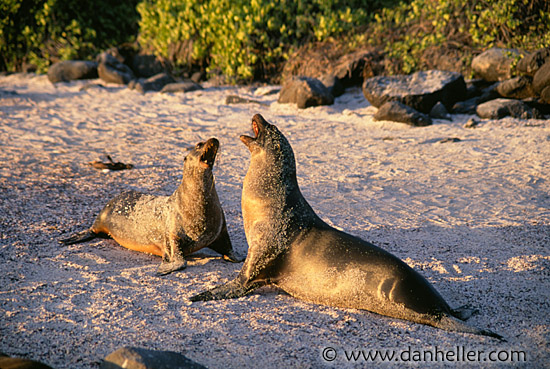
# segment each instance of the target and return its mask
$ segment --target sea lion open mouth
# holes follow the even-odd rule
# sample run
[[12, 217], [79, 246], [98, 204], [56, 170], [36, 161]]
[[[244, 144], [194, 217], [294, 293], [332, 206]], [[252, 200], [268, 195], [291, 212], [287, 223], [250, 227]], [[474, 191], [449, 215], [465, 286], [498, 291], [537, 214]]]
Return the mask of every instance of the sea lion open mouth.
[[248, 147], [250, 148], [249, 145], [253, 142], [257, 140], [260, 134], [265, 127], [267, 123], [263, 117], [259, 114], [255, 114], [252, 119], [252, 130], [254, 134], [254, 138], [246, 135], [241, 135], [240, 138], [243, 143]]
[[202, 148], [203, 152], [200, 157], [200, 161], [205, 165], [210, 168], [212, 168], [213, 167], [217, 152], [219, 146], [219, 142], [216, 138], [212, 138], [205, 142]]

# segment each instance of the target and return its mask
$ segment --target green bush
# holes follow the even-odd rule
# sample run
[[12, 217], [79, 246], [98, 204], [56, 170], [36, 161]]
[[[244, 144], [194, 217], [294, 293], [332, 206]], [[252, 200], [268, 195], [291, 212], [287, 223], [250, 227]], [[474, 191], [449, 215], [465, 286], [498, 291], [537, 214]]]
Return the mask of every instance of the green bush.
[[35, 64], [40, 72], [44, 72], [52, 62], [68, 59], [92, 59], [100, 50], [134, 40], [136, 36], [139, 17], [136, 8], [138, 0], [133, 0], [122, 2], [112, 2], [108, 0], [1, 0], [0, 5], [0, 65], [0, 70], [9, 71], [18, 71], [23, 63]]
[[368, 42], [383, 46], [389, 56], [400, 62], [400, 72], [408, 73], [422, 68], [421, 62], [423, 53], [431, 47], [446, 45], [459, 49], [463, 49], [471, 56], [471, 50], [487, 48], [493, 46], [532, 50], [550, 45], [550, 3], [546, 0], [414, 0], [409, 3], [403, 3], [392, 9], [383, 9], [376, 17], [376, 21], [371, 27]]
[[145, 0], [137, 6], [141, 16], [139, 40], [141, 45], [152, 49], [155, 53], [172, 61], [176, 67], [188, 69], [196, 65], [206, 67], [209, 72], [218, 72], [235, 81], [249, 81], [253, 79], [268, 79], [279, 72], [291, 49], [306, 42], [324, 40], [353, 31], [357, 26], [367, 24], [372, 10], [384, 4], [394, 2], [389, 0], [206, 0]]

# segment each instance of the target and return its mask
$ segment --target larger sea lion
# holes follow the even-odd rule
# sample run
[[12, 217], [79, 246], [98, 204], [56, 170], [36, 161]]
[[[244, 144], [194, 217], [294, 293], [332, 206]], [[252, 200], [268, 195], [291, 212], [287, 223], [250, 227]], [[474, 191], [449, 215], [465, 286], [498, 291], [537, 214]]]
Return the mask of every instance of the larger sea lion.
[[245, 233], [249, 247], [247, 257], [241, 271], [234, 280], [192, 297], [192, 301], [225, 299], [241, 297], [264, 285], [273, 284], [295, 297], [310, 302], [346, 308], [362, 309], [388, 316], [425, 324], [447, 330], [471, 333], [501, 338], [495, 333], [465, 324], [462, 320], [472, 313], [466, 309], [453, 310], [427, 280], [394, 255], [366, 241], [333, 228], [320, 219], [302, 195], [298, 186], [294, 154], [290, 144], [280, 131], [257, 114], [252, 118], [252, 128], [256, 137], [243, 136], [239, 137], [251, 152], [251, 162], [243, 184], [242, 207]]
[[91, 228], [60, 241], [66, 245], [87, 241], [99, 237], [110, 237], [126, 248], [164, 257], [157, 273], [163, 275], [183, 268], [187, 265], [184, 257], [204, 247], [208, 247], [222, 254], [225, 260], [236, 262], [240, 261], [233, 252], [232, 246], [228, 232], [224, 215], [215, 187], [212, 170], [219, 145], [218, 139], [212, 138], [207, 141], [198, 143], [190, 153], [185, 157], [182, 182], [171, 196], [155, 196], [132, 191], [122, 193], [111, 200], [98, 215]]

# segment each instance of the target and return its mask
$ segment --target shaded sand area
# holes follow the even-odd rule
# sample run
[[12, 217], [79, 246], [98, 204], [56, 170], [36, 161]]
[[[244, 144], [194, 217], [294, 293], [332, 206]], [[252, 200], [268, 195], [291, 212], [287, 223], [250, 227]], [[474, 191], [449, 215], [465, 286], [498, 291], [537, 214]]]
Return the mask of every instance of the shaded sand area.
[[[212, 87], [184, 94], [141, 93], [115, 85], [97, 86], [100, 80], [52, 84], [43, 76], [17, 74], [0, 78], [0, 352], [38, 360], [57, 368], [97, 368], [104, 357], [123, 345], [179, 352], [209, 368], [280, 368], [365, 367], [365, 358], [347, 360], [352, 350], [395, 349], [398, 355], [404, 351], [462, 350], [484, 351], [468, 364], [474, 367], [500, 367], [508, 364], [490, 362], [491, 351], [501, 359], [512, 358], [511, 351], [524, 351], [527, 360], [511, 363], [520, 367], [545, 367], [550, 358], [550, 121], [507, 119], [484, 121], [475, 129], [462, 128], [470, 116], [455, 115], [452, 122], [437, 119], [432, 127], [414, 128], [398, 123], [372, 121], [375, 110], [357, 89], [350, 89], [331, 106], [298, 110], [295, 106], [277, 104], [277, 94], [263, 95], [253, 87]], [[250, 118], [259, 112], [284, 133], [295, 150], [300, 189], [320, 217], [332, 225], [381, 246], [406, 261], [429, 280], [453, 307], [470, 303], [481, 311], [468, 322], [504, 335], [507, 341], [450, 332], [352, 309], [342, 309], [301, 302], [270, 286], [236, 300], [189, 303], [188, 297], [235, 277], [242, 264], [225, 263], [215, 253], [205, 249], [190, 257], [187, 269], [160, 278], [155, 274], [160, 258], [123, 249], [110, 239], [62, 247], [56, 240], [89, 227], [97, 213], [111, 197], [128, 189], [169, 196], [180, 182], [182, 163], [188, 148], [213, 136], [222, 143], [215, 166], [216, 183], [235, 251], [244, 256], [247, 251], [240, 205], [242, 182], [249, 163], [249, 153], [237, 136], [250, 133]], [[86, 164], [105, 157], [106, 153], [116, 161], [135, 164], [133, 170], [102, 172]], [[402, 355], [393, 359], [422, 367], [456, 366], [451, 361], [417, 362]], [[225, 105], [225, 98], [231, 93], [267, 104]], [[335, 348], [336, 358], [329, 363], [321, 356], [327, 347]]]

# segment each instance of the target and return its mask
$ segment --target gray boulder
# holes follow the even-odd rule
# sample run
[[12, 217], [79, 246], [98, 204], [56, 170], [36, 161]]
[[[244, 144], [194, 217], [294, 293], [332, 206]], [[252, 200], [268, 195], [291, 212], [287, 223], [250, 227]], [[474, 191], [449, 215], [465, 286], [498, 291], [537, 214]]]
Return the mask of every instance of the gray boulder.
[[363, 93], [366, 98], [373, 106], [378, 107], [389, 101], [398, 101], [415, 109], [423, 113], [429, 113], [435, 104], [440, 100], [447, 109], [451, 108], [455, 102], [464, 100], [466, 96], [466, 85], [463, 77], [460, 73], [453, 72], [433, 70], [414, 73], [410, 75], [382, 76], [373, 77], [365, 80], [363, 84]]
[[108, 355], [103, 361], [100, 367], [102, 369], [119, 369], [123, 368], [128, 369], [204, 369], [207, 368], [197, 363], [178, 353], [169, 351], [157, 351], [134, 347], [123, 347]]
[[326, 74], [320, 77], [319, 78], [320, 82], [327, 88], [333, 97], [337, 97], [342, 95], [345, 91], [345, 89], [339, 78], [334, 75], [330, 74]]
[[278, 100], [279, 103], [296, 103], [299, 109], [303, 109], [309, 107], [323, 105], [332, 105], [335, 99], [322, 82], [315, 78], [303, 77], [292, 77], [283, 84]]
[[112, 55], [107, 52], [102, 52], [98, 57], [98, 73], [100, 78], [104, 81], [110, 83], [123, 84], [127, 84], [135, 78], [133, 73], [131, 69]]
[[452, 120], [452, 118], [445, 106], [440, 102], [437, 102], [433, 107], [428, 115], [432, 118], [439, 119]]
[[427, 126], [432, 124], [432, 121], [430, 117], [398, 101], [389, 101], [380, 106], [374, 117], [375, 120], [385, 120], [404, 123], [415, 126]]
[[531, 118], [539, 119], [543, 118], [542, 114], [536, 109], [531, 108], [525, 103], [520, 100], [517, 100], [500, 98], [477, 105], [476, 112], [479, 117], [486, 119], [500, 119], [509, 116], [524, 119], [533, 119]]
[[477, 75], [487, 81], [491, 81], [493, 82], [506, 80], [511, 78], [513, 70], [512, 66], [515, 59], [521, 57], [518, 51], [513, 49], [491, 48], [477, 56], [472, 61], [471, 67]]
[[540, 94], [540, 98], [542, 102], [546, 104], [550, 104], [550, 86], [546, 86], [541, 92]]
[[525, 76], [519, 76], [511, 79], [500, 82], [495, 88], [497, 93], [502, 97], [506, 98], [523, 99], [535, 96], [532, 86], [532, 81], [531, 77]]
[[550, 86], [550, 60], [543, 65], [539, 68], [533, 77], [533, 82], [532, 86], [535, 93], [540, 94], [545, 87]]
[[550, 47], [546, 47], [533, 52], [523, 57], [518, 63], [516, 69], [520, 74], [527, 75], [532, 77], [537, 72], [540, 67], [550, 60]]
[[134, 89], [142, 93], [150, 91], [161, 91], [167, 84], [174, 83], [175, 79], [170, 75], [166, 73], [161, 73], [146, 79], [140, 79], [131, 81], [128, 86], [130, 89]]
[[201, 85], [191, 80], [185, 80], [187, 81], [183, 81], [171, 83], [166, 84], [161, 90], [162, 93], [182, 93], [189, 92], [197, 90], [202, 90], [203, 88]]
[[89, 79], [98, 78], [98, 63], [91, 61], [68, 60], [64, 61], [58, 62], [50, 66], [47, 74], [48, 78], [52, 83], [65, 82], [82, 79]]

